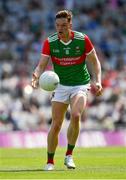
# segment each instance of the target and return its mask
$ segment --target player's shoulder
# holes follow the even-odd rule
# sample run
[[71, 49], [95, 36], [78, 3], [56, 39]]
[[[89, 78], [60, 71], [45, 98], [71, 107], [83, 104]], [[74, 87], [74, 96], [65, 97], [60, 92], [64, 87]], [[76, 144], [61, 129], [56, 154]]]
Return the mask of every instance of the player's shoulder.
[[84, 40], [86, 35], [87, 34], [77, 31], [73, 31], [74, 33], [74, 37], [75, 39]]
[[58, 36], [57, 32], [54, 33], [48, 36], [48, 41], [51, 42], [56, 41], [58, 38]]

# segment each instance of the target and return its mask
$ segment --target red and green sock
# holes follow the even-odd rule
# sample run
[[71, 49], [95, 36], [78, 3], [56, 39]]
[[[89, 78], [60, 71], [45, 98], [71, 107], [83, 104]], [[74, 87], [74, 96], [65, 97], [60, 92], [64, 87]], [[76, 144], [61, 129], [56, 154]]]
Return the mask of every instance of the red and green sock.
[[[49, 163], [54, 164], [54, 157], [55, 153], [49, 153], [48, 151], [47, 156], [48, 160], [47, 161], [47, 165]], [[66, 157], [68, 155], [72, 155], [74, 147], [76, 146], [74, 145], [72, 145], [68, 144], [66, 153]]]
[[66, 153], [66, 157], [68, 155], [72, 155], [73, 150], [75, 146], [76, 145], [72, 145], [68, 144]]
[[47, 156], [48, 160], [47, 161], [47, 165], [49, 163], [54, 164], [54, 154], [56, 153], [49, 153], [48, 151]]

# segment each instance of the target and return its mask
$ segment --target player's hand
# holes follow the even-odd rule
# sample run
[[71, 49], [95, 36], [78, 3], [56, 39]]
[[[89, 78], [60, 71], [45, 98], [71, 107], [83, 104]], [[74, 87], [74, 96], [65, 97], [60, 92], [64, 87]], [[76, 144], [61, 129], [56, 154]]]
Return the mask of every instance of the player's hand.
[[97, 83], [95, 84], [96, 90], [96, 96], [98, 96], [102, 95], [103, 91], [103, 87], [102, 87], [101, 83]]
[[32, 79], [31, 83], [33, 88], [36, 89], [39, 87], [39, 77], [37, 77], [33, 72], [32, 77]]

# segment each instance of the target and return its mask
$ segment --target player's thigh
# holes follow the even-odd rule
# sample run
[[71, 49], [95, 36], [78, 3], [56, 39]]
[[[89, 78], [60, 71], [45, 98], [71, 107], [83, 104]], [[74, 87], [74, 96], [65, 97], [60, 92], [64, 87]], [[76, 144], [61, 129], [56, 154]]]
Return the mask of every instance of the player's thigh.
[[71, 113], [75, 113], [82, 114], [82, 113], [84, 110], [86, 106], [87, 100], [87, 96], [83, 94], [79, 93], [81, 94], [76, 94], [76, 95], [72, 97], [70, 101]]
[[63, 120], [68, 107], [68, 104], [63, 103], [61, 102], [53, 101], [52, 104], [52, 119], [53, 121], [62, 122]]

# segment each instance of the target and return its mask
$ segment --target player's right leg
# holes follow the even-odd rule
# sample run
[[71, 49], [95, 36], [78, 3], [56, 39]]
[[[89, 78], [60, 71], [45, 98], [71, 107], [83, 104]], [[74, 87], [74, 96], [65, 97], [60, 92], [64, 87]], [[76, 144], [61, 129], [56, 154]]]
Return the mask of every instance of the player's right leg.
[[48, 151], [47, 154], [48, 158], [47, 161], [47, 165], [45, 166], [45, 170], [53, 170], [54, 168], [54, 156], [55, 152], [58, 142], [58, 135], [62, 125], [64, 118], [65, 113], [66, 113], [68, 106], [68, 104], [63, 104], [65, 103], [53, 101], [52, 104], [52, 122], [50, 130], [48, 134], [48, 138], [47, 141], [48, 145], [47, 150]]

